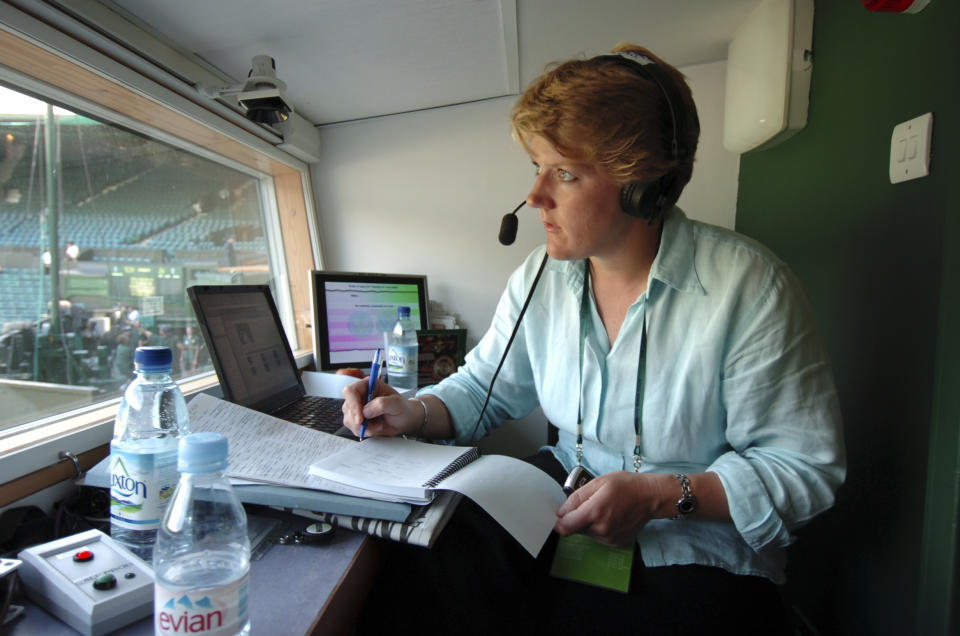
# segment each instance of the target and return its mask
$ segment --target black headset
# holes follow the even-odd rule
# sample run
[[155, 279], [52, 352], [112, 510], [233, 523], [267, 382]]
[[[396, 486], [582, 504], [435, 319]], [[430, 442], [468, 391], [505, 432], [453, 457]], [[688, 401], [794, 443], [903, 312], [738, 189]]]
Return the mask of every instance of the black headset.
[[[624, 185], [620, 193], [620, 207], [628, 215], [647, 220], [651, 223], [663, 215], [666, 204], [674, 193], [677, 179], [676, 169], [674, 168], [650, 183], [635, 182]], [[672, 126], [671, 158], [676, 164], [681, 157], [678, 139], [678, 128], [680, 121], [674, 103], [681, 103], [672, 81], [661, 67], [649, 57], [630, 51], [622, 51], [605, 57], [632, 62], [631, 67], [636, 73], [653, 82], [659, 87], [666, 101], [670, 114]]]

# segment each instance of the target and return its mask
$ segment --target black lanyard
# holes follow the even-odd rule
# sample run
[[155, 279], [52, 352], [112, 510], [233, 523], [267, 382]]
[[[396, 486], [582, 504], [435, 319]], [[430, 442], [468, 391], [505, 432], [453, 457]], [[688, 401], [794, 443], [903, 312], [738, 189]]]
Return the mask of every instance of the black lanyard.
[[[582, 410], [583, 375], [585, 343], [587, 336], [587, 322], [589, 307], [590, 270], [589, 261], [585, 261], [585, 267], [580, 312], [579, 372], [578, 416], [577, 427], [576, 454], [578, 466], [582, 464], [583, 449], [582, 424], [583, 419]], [[635, 445], [633, 453], [635, 471], [639, 472], [642, 462], [641, 444], [642, 436], [643, 404], [645, 391], [647, 346], [646, 342], [647, 328], [647, 309], [644, 305], [644, 313], [638, 365], [634, 415]]]

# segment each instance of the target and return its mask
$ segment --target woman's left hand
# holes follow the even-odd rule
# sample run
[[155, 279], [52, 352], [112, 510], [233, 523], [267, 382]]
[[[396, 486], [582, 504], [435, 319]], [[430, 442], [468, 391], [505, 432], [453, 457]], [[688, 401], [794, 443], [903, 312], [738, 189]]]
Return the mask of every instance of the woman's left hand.
[[673, 479], [670, 475], [619, 471], [596, 477], [572, 493], [557, 512], [556, 532], [562, 536], [580, 532], [591, 536], [604, 544], [622, 546], [632, 544], [638, 533], [650, 519], [658, 517]]

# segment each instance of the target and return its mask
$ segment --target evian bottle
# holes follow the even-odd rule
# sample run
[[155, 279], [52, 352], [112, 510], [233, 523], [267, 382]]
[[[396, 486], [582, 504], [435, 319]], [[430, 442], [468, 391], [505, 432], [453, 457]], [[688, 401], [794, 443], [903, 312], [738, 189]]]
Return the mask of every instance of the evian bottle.
[[222, 434], [202, 432], [189, 435], [180, 440], [178, 462], [181, 478], [159, 528], [154, 555], [155, 588], [154, 617], [155, 634], [164, 636], [178, 634], [223, 636], [250, 633], [248, 608], [249, 562], [250, 549], [245, 512], [224, 474], [227, 466], [228, 442]]

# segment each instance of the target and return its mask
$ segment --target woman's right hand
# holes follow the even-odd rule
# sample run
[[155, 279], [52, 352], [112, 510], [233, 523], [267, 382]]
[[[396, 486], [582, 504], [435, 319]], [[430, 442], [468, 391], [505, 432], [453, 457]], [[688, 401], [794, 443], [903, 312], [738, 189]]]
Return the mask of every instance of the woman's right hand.
[[345, 402], [342, 408], [344, 416], [344, 425], [358, 437], [365, 417], [367, 421], [365, 437], [383, 436], [387, 437], [414, 433], [420, 429], [423, 422], [423, 411], [421, 406], [403, 397], [393, 388], [382, 381], [377, 382], [372, 399], [366, 403], [369, 378], [353, 383], [342, 389]]

